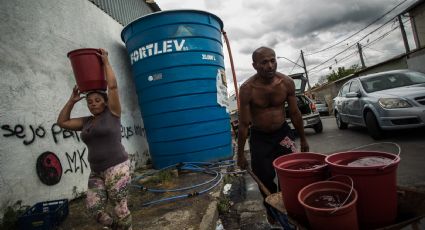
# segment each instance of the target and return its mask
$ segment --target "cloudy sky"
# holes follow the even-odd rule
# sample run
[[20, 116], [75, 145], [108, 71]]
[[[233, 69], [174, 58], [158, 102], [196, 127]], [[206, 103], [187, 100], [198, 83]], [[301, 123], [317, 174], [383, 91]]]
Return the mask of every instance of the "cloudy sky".
[[[227, 33], [231, 47], [236, 70], [238, 85], [256, 72], [252, 67], [251, 53], [260, 46], [267, 46], [275, 49], [277, 56], [284, 57], [278, 59], [278, 71], [288, 74], [304, 71], [292, 62], [302, 65], [299, 52], [303, 50], [311, 85], [319, 81], [320, 77], [330, 73], [340, 67], [349, 67], [354, 64], [361, 64], [356, 44], [358, 41], [363, 47], [363, 53], [366, 66], [370, 66], [405, 52], [398, 21], [391, 19], [417, 0], [155, 0], [162, 10], [189, 9], [196, 9], [210, 12], [220, 17], [224, 24], [224, 29]], [[230, 93], [234, 92], [229, 59], [225, 46], [226, 71]], [[403, 18], [411, 49], [415, 47], [411, 34], [410, 22], [407, 17]]]

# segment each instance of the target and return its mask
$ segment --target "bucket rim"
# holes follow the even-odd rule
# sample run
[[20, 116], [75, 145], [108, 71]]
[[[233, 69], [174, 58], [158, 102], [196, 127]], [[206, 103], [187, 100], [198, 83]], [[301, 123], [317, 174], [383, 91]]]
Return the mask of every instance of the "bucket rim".
[[337, 208], [336, 212], [334, 208], [319, 208], [308, 205], [304, 202], [305, 199], [312, 194], [318, 191], [322, 191], [326, 189], [333, 190], [340, 190], [342, 189], [334, 188], [329, 188], [317, 189], [314, 191], [312, 191], [304, 196], [304, 199], [301, 199], [301, 196], [304, 191], [318, 185], [319, 184], [332, 184], [344, 187], [348, 190], [351, 190], [351, 186], [345, 183], [337, 181], [331, 181], [328, 180], [324, 181], [320, 181], [312, 183], [304, 187], [298, 192], [298, 197], [297, 195], [298, 200], [302, 206], [306, 209], [315, 210], [313, 211], [320, 212], [335, 212], [335, 214], [344, 213], [348, 209], [354, 205], [354, 208], [356, 208], [355, 206], [357, 202], [358, 198], [358, 193], [356, 189], [352, 188], [353, 191], [352, 194], [353, 197], [351, 201], [338, 208]]
[[207, 14], [213, 17], [219, 22], [221, 30], [223, 30], [224, 26], [224, 24], [222, 20], [216, 15], [210, 12], [202, 10], [192, 9], [179, 9], [175, 10], [164, 10], [150, 13], [142, 16], [134, 20], [129, 23], [122, 29], [121, 34], [120, 36], [122, 41], [125, 43], [123, 35], [124, 35], [124, 32], [128, 30], [132, 25], [133, 24], [139, 21], [143, 20], [147, 18], [156, 16], [162, 14], [172, 13], [177, 12], [182, 12], [180, 13], [187, 12], [200, 13]]
[[99, 53], [99, 49], [97, 48], [80, 48], [78, 49], [72, 50], [67, 53], [67, 57], [69, 58], [71, 56], [83, 54], [87, 54], [84, 52], [91, 53], [92, 50], [94, 54], [95, 53]]
[[[345, 151], [343, 152], [339, 152], [328, 155], [325, 159], [325, 162], [329, 165], [335, 167], [349, 169], [375, 169], [384, 167], [385, 168], [390, 168], [398, 165], [401, 159], [400, 156], [391, 153], [379, 151]], [[365, 157], [370, 156], [374, 156], [369, 154], [375, 154], [375, 156], [385, 156], [383, 157], [388, 156], [388, 159], [391, 159], [392, 161], [391, 163], [384, 165], [362, 166], [350, 166], [336, 163], [336, 161], [331, 161], [330, 159], [334, 158], [336, 156], [340, 156], [346, 154], [348, 154], [346, 155], [353, 154], [360, 156], [358, 155]]]
[[[307, 172], [311, 172], [319, 170], [323, 170], [322, 169], [327, 167], [327, 163], [325, 161], [326, 155], [324, 154], [312, 152], [297, 152], [289, 154], [288, 154], [277, 157], [273, 162], [273, 166], [276, 170], [280, 170], [286, 172], [292, 173]], [[281, 165], [277, 163], [283, 159], [281, 158], [294, 157], [294, 154], [304, 155], [305, 156], [312, 156], [323, 157], [323, 162], [324, 164], [320, 166], [315, 168], [299, 170], [295, 169], [283, 168], [279, 166]], [[303, 157], [299, 159], [292, 159], [295, 160], [303, 160]], [[304, 159], [305, 160], [318, 160], [316, 159]]]

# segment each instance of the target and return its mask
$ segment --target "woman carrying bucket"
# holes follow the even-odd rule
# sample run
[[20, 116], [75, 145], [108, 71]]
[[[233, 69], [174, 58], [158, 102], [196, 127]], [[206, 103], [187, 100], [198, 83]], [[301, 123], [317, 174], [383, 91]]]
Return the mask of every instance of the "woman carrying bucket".
[[[79, 88], [75, 86], [69, 99], [58, 116], [57, 123], [61, 128], [78, 131], [81, 131], [81, 137], [88, 148], [88, 160], [90, 164], [91, 171], [88, 182], [88, 188], [86, 202], [86, 206], [90, 214], [102, 225], [114, 229], [132, 229], [131, 224], [131, 216], [127, 206], [128, 189], [128, 185], [130, 181], [130, 175], [128, 155], [121, 143], [121, 126], [120, 121], [121, 109], [116, 78], [108, 59], [108, 52], [103, 49], [95, 50], [89, 55], [98, 55], [95, 60], [100, 58], [100, 65], [103, 65], [103, 69], [106, 76], [107, 92], [103, 90], [94, 90], [86, 92], [86, 98], [87, 106], [92, 115], [84, 117], [70, 118], [71, 112], [75, 104], [83, 98], [80, 94]], [[108, 214], [105, 210], [108, 199], [113, 200], [115, 218]], [[76, 50], [87, 55], [87, 49], [83, 52]], [[72, 51], [67, 55], [72, 58]]]

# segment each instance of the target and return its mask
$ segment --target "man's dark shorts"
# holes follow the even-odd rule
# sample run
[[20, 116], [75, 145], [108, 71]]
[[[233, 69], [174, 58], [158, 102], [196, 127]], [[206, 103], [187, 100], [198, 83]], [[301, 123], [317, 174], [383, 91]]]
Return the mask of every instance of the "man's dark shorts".
[[250, 139], [249, 139], [251, 158], [251, 167], [254, 174], [258, 177], [271, 193], [277, 192], [277, 186], [273, 180], [275, 176], [275, 170], [273, 166], [273, 161], [278, 157], [287, 154], [292, 153], [297, 151], [295, 145], [294, 139], [294, 135], [289, 125], [285, 122], [281, 128], [271, 133], [267, 133], [257, 130], [253, 128], [250, 129]]

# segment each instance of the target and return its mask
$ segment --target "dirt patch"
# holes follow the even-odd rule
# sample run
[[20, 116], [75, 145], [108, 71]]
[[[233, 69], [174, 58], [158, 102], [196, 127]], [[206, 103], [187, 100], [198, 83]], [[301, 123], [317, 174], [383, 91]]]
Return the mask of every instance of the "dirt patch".
[[[165, 180], [150, 180], [142, 179], [142, 183], [134, 182], [130, 189], [129, 208], [132, 214], [133, 222], [133, 229], [198, 229], [204, 215], [209, 204], [216, 199], [211, 193], [219, 191], [220, 186], [217, 186], [208, 192], [204, 191], [213, 186], [214, 182], [201, 186], [195, 188], [177, 192], [170, 192], [154, 193], [146, 191], [146, 189], [141, 189], [141, 186], [145, 186], [151, 189], [174, 189], [190, 187], [215, 178], [215, 174], [198, 173], [184, 171], [174, 173]], [[89, 230], [100, 229], [99, 225], [87, 215], [84, 202], [84, 198], [75, 200], [69, 202], [69, 215], [59, 228], [62, 230], [85, 229]], [[108, 204], [107, 210], [112, 214], [112, 205]], [[155, 202], [147, 207], [143, 205], [149, 202]], [[144, 173], [142, 172], [136, 172], [136, 176]], [[194, 196], [187, 198], [187, 194], [191, 194]], [[202, 193], [198, 195], [195, 194]]]

